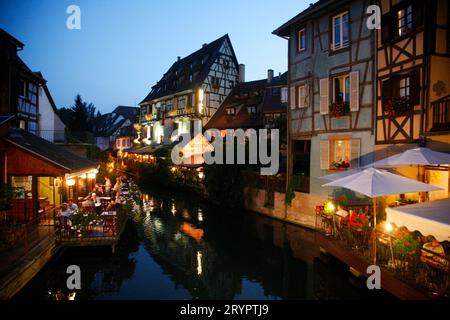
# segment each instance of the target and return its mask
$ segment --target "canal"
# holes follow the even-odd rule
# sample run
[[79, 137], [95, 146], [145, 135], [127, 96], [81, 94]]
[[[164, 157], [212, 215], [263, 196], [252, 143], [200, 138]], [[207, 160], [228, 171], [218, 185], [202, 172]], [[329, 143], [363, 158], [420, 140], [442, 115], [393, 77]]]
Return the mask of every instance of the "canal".
[[[348, 268], [334, 259], [322, 255], [314, 242], [314, 235], [312, 231], [255, 214], [236, 210], [227, 210], [197, 201], [196, 197], [181, 196], [171, 197], [163, 195], [149, 194], [144, 196], [143, 209], [132, 214], [114, 254], [107, 248], [82, 247], [63, 249], [16, 295], [15, 299], [65, 299], [88, 300], [123, 299], [356, 299], [373, 298], [380, 299], [391, 298], [385, 291], [370, 291], [365, 288], [365, 281], [354, 278], [348, 273]], [[66, 270], [69, 265], [78, 265], [81, 269], [81, 290], [71, 291], [66, 288]]]

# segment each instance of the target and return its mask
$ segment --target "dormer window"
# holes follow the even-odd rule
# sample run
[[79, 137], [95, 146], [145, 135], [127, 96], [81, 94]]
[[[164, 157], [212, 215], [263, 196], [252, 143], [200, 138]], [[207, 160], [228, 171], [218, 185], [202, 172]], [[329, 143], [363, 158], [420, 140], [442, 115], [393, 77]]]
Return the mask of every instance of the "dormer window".
[[255, 115], [256, 113], [256, 106], [247, 106], [247, 113], [250, 115]]
[[230, 107], [226, 109], [226, 112], [228, 116], [234, 116], [235, 114], [235, 109], [234, 107]]

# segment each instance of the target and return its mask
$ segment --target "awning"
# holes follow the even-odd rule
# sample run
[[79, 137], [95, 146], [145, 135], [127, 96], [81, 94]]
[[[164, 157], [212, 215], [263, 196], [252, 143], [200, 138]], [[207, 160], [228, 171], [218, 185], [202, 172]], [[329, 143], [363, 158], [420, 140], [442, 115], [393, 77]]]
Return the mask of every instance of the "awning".
[[446, 199], [404, 206], [392, 208], [386, 208], [386, 223], [394, 223], [398, 226], [405, 226], [411, 231], [420, 231], [425, 236], [432, 235], [439, 241], [450, 241], [450, 198]]

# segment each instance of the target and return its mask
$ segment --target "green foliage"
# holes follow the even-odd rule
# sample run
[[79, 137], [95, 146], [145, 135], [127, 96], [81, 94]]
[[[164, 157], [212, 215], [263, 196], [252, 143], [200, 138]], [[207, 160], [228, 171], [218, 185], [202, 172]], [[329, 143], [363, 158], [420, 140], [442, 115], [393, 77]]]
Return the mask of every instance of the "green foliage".
[[90, 225], [96, 224], [101, 222], [101, 220], [96, 213], [90, 213], [92, 212], [86, 213], [80, 212], [71, 216], [72, 226], [77, 229], [84, 229]]
[[170, 158], [163, 159], [158, 157], [155, 162], [150, 164], [148, 163], [141, 163], [138, 168], [139, 184], [144, 184], [150, 183], [155, 186], [161, 186], [167, 188], [171, 186], [175, 186], [174, 176], [170, 170], [171, 162]]
[[395, 240], [393, 246], [395, 251], [403, 254], [410, 253], [411, 253], [417, 250], [420, 246], [419, 242], [414, 238], [413, 234], [409, 233], [402, 235], [399, 239]]
[[13, 189], [8, 185], [2, 182], [0, 182], [0, 211], [9, 210], [11, 207], [11, 200], [15, 195], [15, 193]]
[[222, 165], [214, 164], [212, 165], [206, 165], [204, 169], [205, 179], [205, 184], [208, 197], [213, 201], [227, 207], [234, 208], [239, 208], [243, 207], [244, 199], [243, 193], [244, 185], [244, 180], [241, 171], [244, 166], [238, 165]]
[[274, 128], [279, 130], [280, 144], [286, 144], [287, 142], [287, 118], [285, 117], [276, 117], [273, 122]]
[[101, 150], [95, 145], [90, 145], [86, 147], [86, 154], [88, 159], [95, 160], [99, 160], [101, 154]]

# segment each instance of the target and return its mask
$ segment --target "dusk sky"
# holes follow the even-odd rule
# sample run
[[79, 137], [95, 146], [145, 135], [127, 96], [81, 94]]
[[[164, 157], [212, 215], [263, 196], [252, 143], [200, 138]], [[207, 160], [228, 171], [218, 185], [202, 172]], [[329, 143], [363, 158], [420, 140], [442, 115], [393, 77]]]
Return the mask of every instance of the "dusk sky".
[[[30, 1], [0, 0], [0, 26], [26, 45], [20, 56], [33, 71], [41, 71], [48, 82], [49, 88], [58, 107], [71, 106], [75, 95], [79, 92], [83, 99], [94, 104], [103, 113], [110, 112], [117, 105], [137, 105], [179, 56], [183, 57], [201, 48], [203, 43], [208, 43], [225, 34], [229, 34], [239, 62], [246, 64], [246, 81], [267, 77], [267, 69], [274, 69], [276, 75], [287, 70], [287, 41], [271, 34], [272, 31], [307, 7], [313, 1], [291, 0], [231, 0], [223, 1], [201, 0], [146, 0], [114, 1], [108, 0]], [[66, 29], [67, 7], [72, 4], [78, 5], [81, 9], [81, 30]]]

